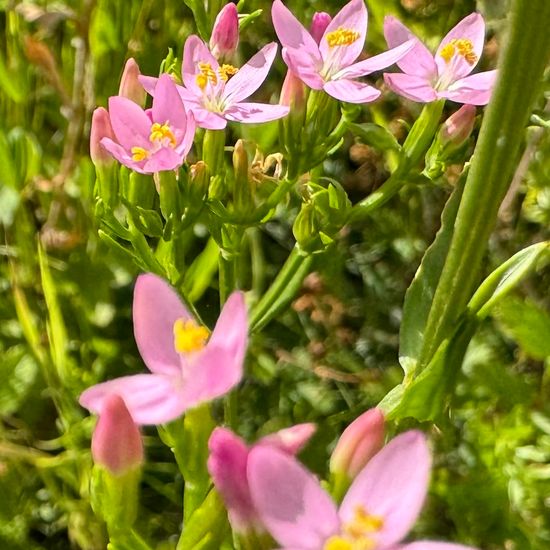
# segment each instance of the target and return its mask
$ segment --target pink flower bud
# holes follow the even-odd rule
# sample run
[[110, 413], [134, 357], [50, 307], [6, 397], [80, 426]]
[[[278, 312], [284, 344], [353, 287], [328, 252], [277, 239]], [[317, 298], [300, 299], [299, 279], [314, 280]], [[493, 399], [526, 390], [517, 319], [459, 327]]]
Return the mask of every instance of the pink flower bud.
[[305, 86], [300, 78], [295, 75], [292, 71], [288, 70], [281, 89], [279, 104], [287, 106], [293, 109], [302, 109], [305, 105]]
[[464, 104], [461, 108], [450, 116], [443, 124], [440, 131], [440, 138], [442, 145], [450, 144], [455, 148], [460, 147], [469, 137], [474, 127], [476, 112], [476, 108], [474, 105]]
[[310, 33], [314, 40], [319, 44], [324, 33], [326, 29], [331, 22], [332, 18], [328, 13], [324, 12], [315, 12], [313, 16], [310, 29]]
[[116, 142], [117, 141], [112, 128], [108, 111], [102, 107], [98, 107], [93, 111], [92, 118], [90, 136], [90, 156], [95, 166], [107, 165], [115, 160], [113, 158], [101, 144], [101, 139], [106, 137]]
[[267, 445], [278, 448], [288, 454], [294, 455], [298, 454], [311, 438], [316, 430], [316, 425], [312, 423], [303, 423], [287, 428], [266, 436], [260, 439], [257, 444]]
[[374, 408], [365, 412], [351, 423], [343, 432], [332, 454], [330, 461], [330, 472], [335, 473], [344, 473], [350, 480], [354, 479], [372, 457], [382, 448], [384, 441], [384, 417], [380, 409]]
[[217, 59], [224, 58], [228, 58], [233, 55], [237, 47], [239, 39], [239, 34], [238, 13], [235, 3], [228, 3], [219, 13], [216, 18], [213, 28], [209, 46], [212, 53]]
[[115, 394], [111, 394], [105, 401], [98, 421], [93, 434], [91, 446], [92, 454], [95, 464], [104, 467], [114, 475], [121, 475], [141, 465], [144, 459], [143, 446], [140, 433], [131, 416], [122, 398]]
[[143, 107], [146, 100], [146, 92], [138, 79], [141, 74], [139, 67], [135, 60], [133, 58], [129, 58], [126, 63], [123, 72], [120, 83], [118, 95], [125, 97]]

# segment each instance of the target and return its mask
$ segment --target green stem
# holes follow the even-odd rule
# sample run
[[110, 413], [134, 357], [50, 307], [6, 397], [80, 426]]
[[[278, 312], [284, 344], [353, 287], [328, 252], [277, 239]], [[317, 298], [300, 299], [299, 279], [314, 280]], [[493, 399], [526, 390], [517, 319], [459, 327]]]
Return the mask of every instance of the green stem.
[[507, 191], [517, 159], [519, 148], [524, 138], [524, 128], [539, 90], [539, 85], [550, 54], [550, 2], [546, 0], [515, 0], [513, 4], [510, 34], [500, 61], [498, 80], [484, 119], [455, 224], [455, 228], [441, 276], [434, 297], [425, 330], [421, 364], [425, 365], [456, 322], [471, 297], [480, 274], [481, 261], [490, 235], [495, 225], [499, 206]]
[[206, 130], [204, 135], [203, 146], [203, 159], [209, 169], [212, 176], [222, 176], [224, 169], [224, 158], [225, 136], [225, 130]]

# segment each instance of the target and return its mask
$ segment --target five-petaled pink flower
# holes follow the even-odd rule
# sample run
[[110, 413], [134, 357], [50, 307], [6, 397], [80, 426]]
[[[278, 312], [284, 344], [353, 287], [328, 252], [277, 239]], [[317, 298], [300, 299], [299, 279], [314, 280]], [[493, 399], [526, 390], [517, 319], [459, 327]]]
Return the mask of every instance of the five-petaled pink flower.
[[212, 334], [204, 327], [198, 324], [185, 307], [176, 293], [163, 279], [151, 274], [139, 276], [135, 285], [133, 309], [134, 334], [140, 354], [151, 374], [141, 374], [123, 377], [96, 385], [84, 391], [79, 400], [81, 405], [97, 414], [101, 414], [105, 399], [112, 394], [118, 394], [124, 401], [136, 424], [159, 424], [176, 419], [187, 409], [225, 394], [241, 381], [246, 350], [248, 325], [246, 309], [242, 292], [234, 292], [225, 303]]
[[485, 24], [482, 16], [478, 13], [472, 13], [457, 24], [442, 40], [434, 57], [422, 42], [405, 26], [394, 17], [386, 16], [384, 24], [384, 34], [389, 47], [395, 47], [406, 41], [413, 40], [415, 44], [414, 48], [397, 62], [403, 73], [384, 73], [385, 81], [393, 91], [411, 100], [421, 102], [430, 102], [440, 98], [446, 98], [456, 102], [477, 105], [488, 104], [496, 77], [497, 70], [487, 71], [468, 76], [476, 66], [482, 53], [485, 33]]
[[419, 514], [428, 488], [431, 459], [424, 435], [417, 431], [409, 431], [395, 438], [370, 460], [352, 484], [338, 509], [332, 499], [321, 487], [317, 479], [296, 460], [279, 450], [263, 446], [252, 448], [248, 461], [248, 479], [254, 504], [264, 525], [284, 550], [473, 550], [465, 546], [447, 543], [423, 541], [401, 544]]
[[318, 43], [315, 39], [283, 4], [281, 0], [275, 0], [272, 7], [272, 18], [276, 33], [283, 47], [283, 57], [290, 70], [312, 89], [322, 90], [339, 100], [355, 103], [363, 103], [372, 101], [379, 97], [380, 91], [369, 85], [359, 82], [354, 79], [385, 68], [393, 64], [409, 51], [413, 44], [401, 44], [396, 48], [362, 61], [356, 62], [362, 51], [366, 36], [368, 15], [364, 0], [352, 0], [346, 4], [328, 25]]
[[[229, 121], [248, 123], [259, 123], [271, 121], [288, 115], [289, 108], [285, 106], [248, 102], [244, 101], [259, 88], [265, 79], [276, 55], [277, 46], [274, 42], [266, 45], [239, 69], [229, 64], [219, 64], [206, 45], [198, 36], [192, 35], [186, 40], [183, 53], [182, 74], [183, 86], [177, 86], [178, 91], [187, 108], [191, 110], [199, 126], [208, 129], [224, 129]], [[150, 94], [156, 94], [155, 84], [156, 79], [152, 77], [140, 77], [140, 81]]]
[[106, 137], [101, 140], [101, 145], [121, 163], [140, 173], [152, 173], [175, 169], [182, 165], [192, 145], [195, 131], [195, 125], [192, 115], [187, 112], [172, 80], [168, 75], [163, 75], [155, 85], [155, 95], [151, 109], [145, 111], [137, 104], [124, 96], [114, 96], [109, 99], [109, 118], [117, 141]]

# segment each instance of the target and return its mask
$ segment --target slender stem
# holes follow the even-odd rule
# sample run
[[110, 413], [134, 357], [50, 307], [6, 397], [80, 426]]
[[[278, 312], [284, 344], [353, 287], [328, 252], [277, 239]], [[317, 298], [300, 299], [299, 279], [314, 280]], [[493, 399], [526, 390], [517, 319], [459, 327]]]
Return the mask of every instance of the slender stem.
[[424, 335], [424, 346], [420, 361], [425, 365], [456, 322], [471, 296], [480, 274], [481, 262], [489, 236], [495, 225], [499, 206], [507, 191], [517, 159], [518, 151], [524, 137], [523, 130], [538, 92], [542, 76], [550, 55], [550, 2], [546, 0], [515, 0], [513, 4], [510, 35], [500, 61], [499, 75], [492, 99], [485, 116], [456, 220], [454, 232], [441, 276], [433, 300]]

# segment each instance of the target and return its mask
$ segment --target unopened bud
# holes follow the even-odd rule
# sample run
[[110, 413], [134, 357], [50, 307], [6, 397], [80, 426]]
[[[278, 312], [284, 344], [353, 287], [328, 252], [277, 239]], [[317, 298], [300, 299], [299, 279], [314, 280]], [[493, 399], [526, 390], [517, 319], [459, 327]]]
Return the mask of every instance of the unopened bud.
[[330, 458], [330, 472], [336, 475], [344, 474], [350, 481], [354, 479], [373, 456], [382, 448], [384, 441], [384, 416], [379, 409], [375, 408], [367, 411], [352, 422], [343, 432]]
[[301, 450], [310, 440], [316, 430], [316, 425], [313, 423], [302, 423], [279, 431], [268, 435], [259, 440], [258, 444], [268, 445], [279, 449], [288, 454], [293, 455], [298, 454]]
[[113, 158], [101, 144], [102, 138], [106, 137], [111, 139], [116, 142], [117, 141], [112, 128], [108, 111], [102, 107], [98, 107], [93, 111], [90, 134], [90, 154], [92, 161], [96, 167], [108, 165], [115, 161]]
[[302, 111], [305, 106], [305, 97], [306, 91], [305, 86], [301, 79], [292, 72], [293, 71], [288, 70], [281, 89], [279, 104], [287, 106], [291, 108], [290, 115], [288, 116], [293, 116], [298, 111]]
[[129, 58], [126, 63], [121, 78], [118, 95], [123, 96], [143, 107], [145, 104], [147, 94], [143, 87], [140, 83], [138, 78], [141, 74], [138, 64], [133, 58]]
[[239, 39], [239, 28], [237, 6], [233, 3], [228, 3], [219, 13], [216, 18], [213, 28], [209, 46], [212, 54], [218, 59], [226, 59], [231, 57], [237, 48]]
[[92, 437], [91, 451], [95, 464], [103, 467], [112, 474], [118, 476], [138, 467], [143, 463], [144, 454], [140, 432], [133, 420], [123, 400], [120, 396], [113, 394], [106, 399]]
[[330, 23], [332, 19], [328, 13], [324, 12], [315, 12], [312, 18], [310, 29], [310, 33], [316, 42], [319, 44], [326, 29]]
[[460, 147], [470, 136], [474, 126], [476, 113], [476, 107], [473, 105], [464, 104], [461, 108], [450, 116], [442, 125], [440, 131], [440, 139], [443, 146], [448, 145], [452, 145], [453, 149]]
[[239, 139], [235, 144], [232, 158], [235, 178], [233, 193], [233, 197], [236, 211], [242, 213], [246, 213], [250, 211], [254, 208], [254, 185], [249, 176], [249, 165], [248, 154], [243, 140]]
[[198, 202], [202, 204], [204, 197], [208, 194], [208, 190], [210, 182], [210, 172], [207, 165], [203, 161], [199, 161], [191, 166], [189, 172], [189, 187], [188, 189], [190, 197], [190, 202]]

